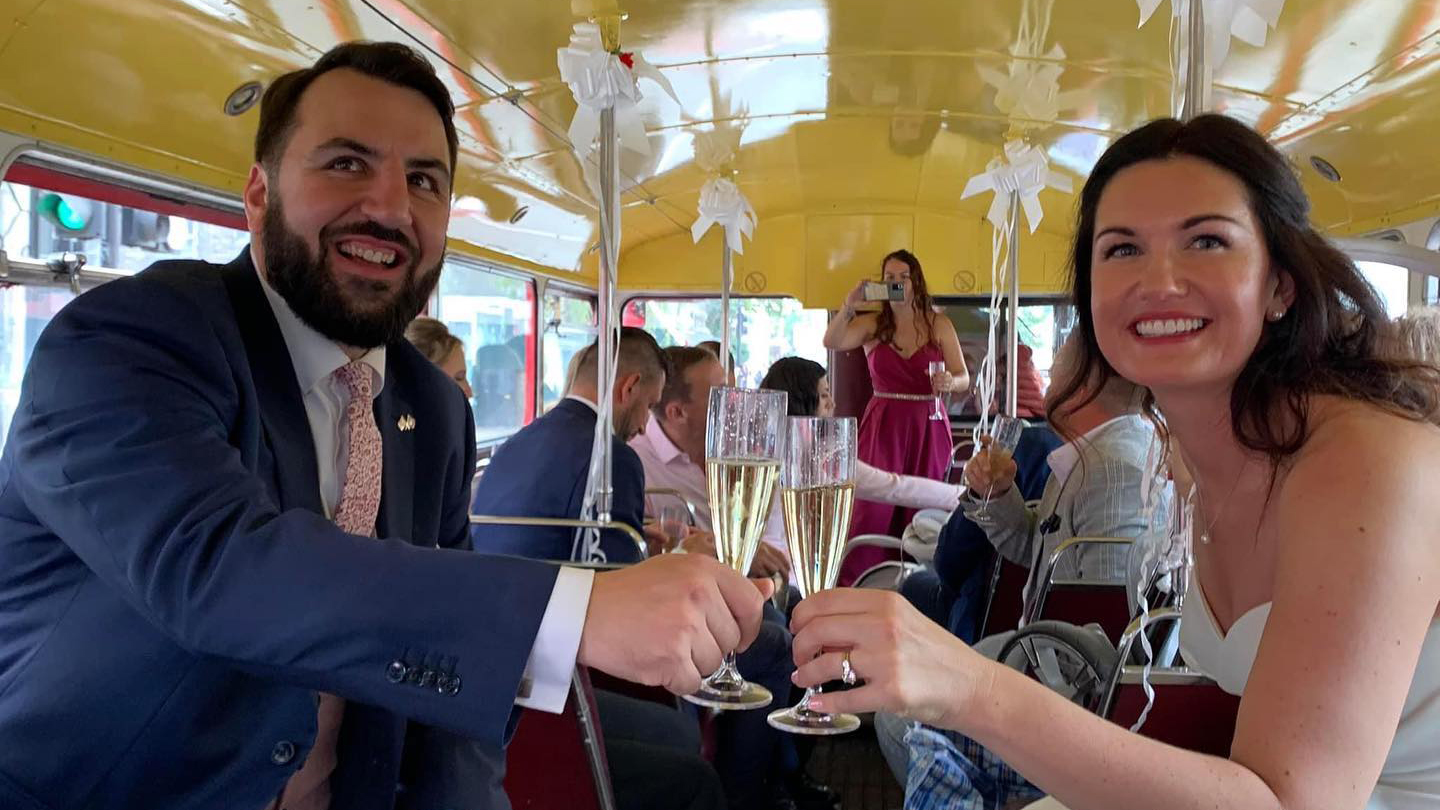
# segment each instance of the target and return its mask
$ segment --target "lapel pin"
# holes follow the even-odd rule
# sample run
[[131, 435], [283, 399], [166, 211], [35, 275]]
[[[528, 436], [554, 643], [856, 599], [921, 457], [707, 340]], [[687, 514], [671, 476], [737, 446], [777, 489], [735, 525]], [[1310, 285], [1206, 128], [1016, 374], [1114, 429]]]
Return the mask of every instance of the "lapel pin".
[[413, 430], [416, 426], [416, 421], [413, 415], [406, 414], [399, 417], [397, 421], [397, 426], [400, 431], [404, 432]]

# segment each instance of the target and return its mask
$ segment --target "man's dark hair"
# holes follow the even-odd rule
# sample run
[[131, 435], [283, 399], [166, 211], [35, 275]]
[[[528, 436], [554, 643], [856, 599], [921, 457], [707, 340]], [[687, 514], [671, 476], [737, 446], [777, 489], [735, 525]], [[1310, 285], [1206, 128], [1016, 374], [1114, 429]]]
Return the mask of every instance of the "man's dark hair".
[[671, 346], [664, 349], [670, 372], [660, 398], [652, 408], [658, 419], [663, 417], [665, 407], [672, 402], [688, 402], [692, 394], [691, 387], [686, 377], [689, 368], [707, 360], [718, 361], [718, 357], [708, 349], [699, 347]]
[[[654, 337], [639, 327], [622, 327], [620, 331], [617, 370], [617, 379], [638, 372], [644, 380], [653, 380], [663, 376], [669, 381], [668, 361]], [[593, 380], [598, 370], [598, 341], [586, 347], [578, 362], [576, 376]]]
[[449, 149], [450, 175], [455, 175], [458, 141], [453, 119], [454, 107], [448, 90], [438, 77], [429, 62], [414, 49], [400, 43], [357, 41], [342, 44], [326, 52], [313, 66], [287, 73], [274, 80], [265, 91], [260, 107], [260, 119], [255, 140], [255, 160], [271, 172], [275, 168], [296, 123], [296, 111], [305, 90], [321, 75], [336, 69], [349, 69], [388, 83], [419, 92], [433, 105], [443, 124]]

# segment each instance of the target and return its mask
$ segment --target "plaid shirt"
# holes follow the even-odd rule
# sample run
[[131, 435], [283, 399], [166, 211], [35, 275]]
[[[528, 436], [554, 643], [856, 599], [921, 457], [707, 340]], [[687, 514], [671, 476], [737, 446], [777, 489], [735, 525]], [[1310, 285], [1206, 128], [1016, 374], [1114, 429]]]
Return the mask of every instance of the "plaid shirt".
[[941, 731], [913, 723], [904, 737], [909, 753], [904, 809], [909, 810], [1000, 810], [1013, 806], [1020, 806], [1041, 798], [1044, 794], [982, 745], [959, 733]]

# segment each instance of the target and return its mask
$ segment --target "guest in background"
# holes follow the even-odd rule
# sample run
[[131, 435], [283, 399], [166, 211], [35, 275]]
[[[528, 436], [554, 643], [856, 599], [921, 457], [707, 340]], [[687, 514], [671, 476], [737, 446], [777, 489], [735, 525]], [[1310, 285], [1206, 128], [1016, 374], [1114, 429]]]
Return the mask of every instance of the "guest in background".
[[[934, 309], [919, 260], [909, 250], [896, 250], [882, 260], [882, 281], [903, 287], [903, 300], [881, 302], [878, 312], [859, 313], [856, 309], [864, 304], [865, 279], [857, 283], [826, 330], [824, 347], [840, 352], [864, 347], [874, 393], [862, 416], [859, 427], [858, 459], [884, 471], [942, 480], [950, 465], [952, 448], [951, 427], [948, 418], [933, 420], [936, 391], [961, 392], [968, 389], [970, 380], [954, 325]], [[851, 534], [877, 533], [899, 536], [911, 519], [912, 511], [886, 503], [856, 499]], [[849, 558], [839, 578], [842, 585], [887, 556], [884, 550], [868, 549]], [[932, 375], [929, 364], [942, 361], [944, 370]]]

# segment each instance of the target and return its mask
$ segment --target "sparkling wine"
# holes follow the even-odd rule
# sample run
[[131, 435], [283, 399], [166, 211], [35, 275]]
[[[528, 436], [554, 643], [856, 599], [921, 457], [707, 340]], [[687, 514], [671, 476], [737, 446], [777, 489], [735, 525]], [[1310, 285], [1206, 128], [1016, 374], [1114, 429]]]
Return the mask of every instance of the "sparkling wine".
[[854, 499], [854, 485], [849, 483], [801, 488], [782, 488], [781, 494], [789, 551], [799, 591], [804, 598], [834, 585], [839, 571], [841, 556], [848, 532]]
[[777, 459], [709, 459], [707, 463], [707, 474], [717, 555], [719, 561], [742, 574], [747, 573], [752, 563], [763, 528], [769, 515], [780, 467]]

